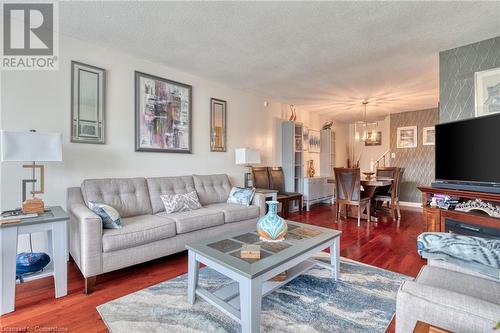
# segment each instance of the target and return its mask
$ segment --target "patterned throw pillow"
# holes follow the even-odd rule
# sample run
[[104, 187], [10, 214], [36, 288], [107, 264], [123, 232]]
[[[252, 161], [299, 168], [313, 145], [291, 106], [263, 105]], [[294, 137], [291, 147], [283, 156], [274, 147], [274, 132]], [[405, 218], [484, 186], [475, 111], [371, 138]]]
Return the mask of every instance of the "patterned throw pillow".
[[118, 229], [122, 228], [120, 216], [117, 210], [110, 206], [105, 204], [93, 202], [91, 200], [89, 203], [89, 208], [93, 211], [99, 216], [101, 217], [103, 224], [103, 229]]
[[255, 193], [255, 189], [253, 188], [249, 188], [233, 187], [230, 193], [228, 198], [227, 203], [234, 203], [248, 206], [251, 204], [253, 197]]
[[191, 191], [191, 192], [180, 194], [165, 194], [160, 196], [164, 204], [166, 213], [170, 213], [179, 212], [189, 211], [199, 209], [202, 207], [199, 201], [196, 191]]

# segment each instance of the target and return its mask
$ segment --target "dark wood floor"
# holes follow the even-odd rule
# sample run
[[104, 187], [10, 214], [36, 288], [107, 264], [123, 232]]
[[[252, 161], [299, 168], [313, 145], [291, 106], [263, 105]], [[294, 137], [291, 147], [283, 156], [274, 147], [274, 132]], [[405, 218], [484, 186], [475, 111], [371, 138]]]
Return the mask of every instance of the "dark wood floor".
[[[98, 277], [95, 292], [91, 295], [83, 295], [83, 277], [74, 263], [68, 263], [68, 296], [55, 300], [52, 278], [42, 279], [16, 286], [16, 312], [0, 317], [0, 328], [15, 327], [21, 328], [32, 327], [58, 328], [60, 332], [108, 332], [96, 310], [96, 306], [117, 298], [185, 273], [187, 269], [187, 253], [181, 253], [150, 262], [103, 275]], [[291, 220], [342, 230], [341, 247], [341, 255], [365, 263], [412, 276], [416, 276], [424, 262], [416, 253], [416, 237], [422, 230], [422, 216], [419, 211], [403, 210], [399, 227], [389, 218], [384, 218], [378, 223], [368, 226], [364, 220], [361, 227], [357, 228], [356, 221], [352, 219], [336, 222], [334, 206], [320, 206], [302, 214], [291, 214]], [[394, 332], [394, 323], [389, 327], [388, 332]]]

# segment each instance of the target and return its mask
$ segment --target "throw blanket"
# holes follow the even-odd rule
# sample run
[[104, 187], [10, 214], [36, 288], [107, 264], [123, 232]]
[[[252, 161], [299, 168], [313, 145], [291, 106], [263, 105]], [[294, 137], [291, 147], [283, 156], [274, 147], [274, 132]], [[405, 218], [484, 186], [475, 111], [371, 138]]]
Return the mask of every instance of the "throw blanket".
[[441, 259], [459, 265], [463, 266], [500, 280], [500, 240], [460, 235], [449, 233], [425, 232], [418, 236], [417, 241], [417, 247], [419, 255], [426, 259]]

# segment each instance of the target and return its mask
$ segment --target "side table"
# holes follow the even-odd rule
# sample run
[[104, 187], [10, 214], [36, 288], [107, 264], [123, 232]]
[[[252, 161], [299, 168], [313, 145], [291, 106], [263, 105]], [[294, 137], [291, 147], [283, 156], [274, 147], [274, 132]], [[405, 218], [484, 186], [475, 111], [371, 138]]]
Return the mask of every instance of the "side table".
[[42, 271], [26, 277], [24, 281], [29, 281], [50, 276], [54, 276], [55, 290], [55, 297], [58, 298], [67, 295], [67, 222], [69, 218], [67, 214], [61, 207], [57, 206], [36, 217], [21, 219], [21, 222], [8, 224], [0, 224], [0, 284], [1, 288], [0, 307], [0, 315], [14, 311], [15, 305], [16, 265], [16, 259], [18, 240], [18, 235], [46, 231], [48, 232], [48, 241], [49, 255], [52, 261]]
[[266, 200], [277, 201], [277, 196], [278, 192], [277, 190], [267, 189], [256, 188], [254, 192], [263, 194], [266, 198]]

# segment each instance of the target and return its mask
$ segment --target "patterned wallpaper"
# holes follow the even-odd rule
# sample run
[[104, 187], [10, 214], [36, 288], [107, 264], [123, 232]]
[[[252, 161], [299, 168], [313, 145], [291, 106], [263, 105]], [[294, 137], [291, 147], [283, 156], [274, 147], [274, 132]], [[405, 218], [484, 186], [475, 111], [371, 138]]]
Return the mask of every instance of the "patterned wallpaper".
[[[390, 164], [393, 166], [404, 167], [405, 169], [401, 186], [400, 200], [410, 202], [421, 202], [421, 194], [417, 187], [423, 185], [429, 186], [434, 179], [434, 146], [423, 146], [423, 128], [433, 126], [438, 123], [438, 109], [429, 109], [395, 114], [391, 114], [390, 119], [390, 132], [391, 152], [396, 154], [395, 159], [391, 159]], [[417, 126], [417, 137], [418, 143], [416, 148], [397, 148], [397, 128], [406, 126]]]
[[500, 67], [500, 36], [491, 39], [441, 52], [439, 56], [440, 98], [440, 108], [439, 119], [442, 123], [474, 117], [475, 111], [474, 73], [480, 71]]

